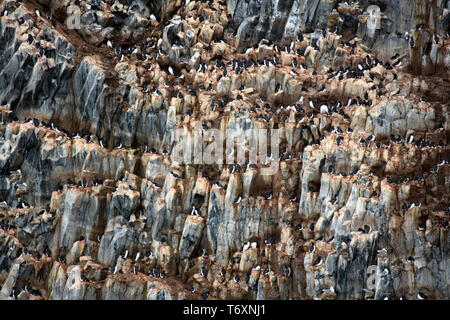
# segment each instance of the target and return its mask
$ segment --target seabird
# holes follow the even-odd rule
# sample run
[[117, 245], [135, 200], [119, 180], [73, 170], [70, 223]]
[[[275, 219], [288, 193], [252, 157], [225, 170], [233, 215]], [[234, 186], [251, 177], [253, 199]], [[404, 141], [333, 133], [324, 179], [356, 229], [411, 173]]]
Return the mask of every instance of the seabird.
[[318, 266], [322, 264], [323, 262], [323, 261], [322, 257], [318, 257], [318, 259], [316, 261], [313, 266]]
[[320, 107], [320, 113], [324, 114], [328, 114], [329, 110], [328, 111], [328, 106], [326, 104], [322, 104]]
[[417, 297], [419, 300], [425, 300], [427, 298], [426, 295], [420, 292], [418, 292]]
[[24, 288], [25, 292], [26, 292], [31, 294], [33, 290], [32, 289], [31, 284], [28, 282], [26, 286]]
[[58, 261], [61, 263], [65, 263], [65, 255], [61, 254], [58, 258]]
[[205, 248], [201, 248], [199, 252], [199, 256], [203, 257], [204, 256], [205, 256], [207, 251], [206, 250]]
[[394, 67], [398, 67], [401, 66], [402, 62], [401, 60], [398, 60], [394, 62], [393, 65]]
[[192, 205], [192, 209], [190, 214], [192, 215], [199, 216], [199, 212], [194, 205], [193, 207]]
[[51, 251], [49, 247], [47, 246], [44, 251], [45, 252], [43, 252], [45, 256], [50, 257], [51, 257]]
[[260, 265], [257, 265], [253, 267], [252, 270], [260, 270], [261, 269]]
[[275, 87], [275, 92], [277, 92], [281, 90], [281, 86], [278, 82]]
[[170, 175], [175, 179], [179, 179], [179, 175], [178, 175], [172, 171], [170, 171]]
[[439, 44], [440, 40], [440, 37], [437, 35], [439, 34], [433, 33], [433, 41], [435, 44]]

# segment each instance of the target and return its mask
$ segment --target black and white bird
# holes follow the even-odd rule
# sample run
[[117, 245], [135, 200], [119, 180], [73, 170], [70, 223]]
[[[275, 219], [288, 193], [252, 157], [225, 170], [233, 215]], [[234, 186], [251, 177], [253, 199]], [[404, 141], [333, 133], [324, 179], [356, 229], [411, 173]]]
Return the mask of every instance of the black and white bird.
[[314, 266], [318, 266], [322, 264], [323, 263], [323, 259], [322, 257], [318, 257], [314, 264]]

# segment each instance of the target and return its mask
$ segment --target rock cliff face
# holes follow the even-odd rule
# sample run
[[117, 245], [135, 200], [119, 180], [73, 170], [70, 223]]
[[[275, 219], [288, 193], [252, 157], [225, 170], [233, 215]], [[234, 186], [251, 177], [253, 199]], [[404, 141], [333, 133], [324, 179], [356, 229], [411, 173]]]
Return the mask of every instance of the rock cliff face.
[[[450, 240], [448, 236], [450, 216], [450, 39], [450, 2], [441, 0], [416, 1], [363, 1], [350, 5], [331, 0], [113, 1], [2, 0], [0, 4], [0, 299], [450, 299]], [[212, 132], [231, 138], [245, 137], [243, 145], [223, 146], [225, 155], [245, 153], [244, 162], [181, 161], [174, 157], [181, 146], [197, 157], [202, 149], [197, 137]], [[265, 140], [255, 134], [255, 129], [274, 129], [280, 134], [276, 149], [252, 159], [247, 143]], [[271, 174], [263, 174], [273, 162], [277, 169]], [[370, 5], [377, 5], [380, 10], [375, 19]]]
[[[426, 44], [430, 41], [433, 32], [444, 34], [450, 32], [450, 1], [436, 0], [427, 1], [417, 0], [407, 1], [389, 0], [375, 1], [365, 0], [354, 2], [349, 5], [345, 2], [340, 3], [333, 0], [229, 0], [227, 8], [231, 15], [231, 25], [234, 29], [240, 46], [254, 45], [264, 38], [276, 41], [280, 39], [292, 39], [301, 33], [311, 33], [318, 29], [334, 28], [335, 31], [346, 36], [356, 35], [365, 42], [367, 46], [377, 52], [378, 58], [385, 60], [397, 54], [408, 56], [411, 70], [416, 74], [422, 74], [433, 75], [438, 71], [437, 65], [448, 65], [449, 52]], [[370, 15], [367, 9], [373, 5], [378, 6], [380, 19], [373, 35], [367, 34], [370, 27]], [[407, 31], [417, 44], [412, 49], [408, 44], [408, 37], [404, 37]], [[423, 25], [422, 30], [416, 30], [416, 25]]]

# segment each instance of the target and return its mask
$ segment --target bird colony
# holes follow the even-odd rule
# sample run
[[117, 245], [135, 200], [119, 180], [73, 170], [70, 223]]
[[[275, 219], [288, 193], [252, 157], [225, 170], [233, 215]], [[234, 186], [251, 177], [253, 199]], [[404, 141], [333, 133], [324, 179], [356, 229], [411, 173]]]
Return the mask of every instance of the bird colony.
[[[197, 0], [144, 1], [140, 0], [4, 0], [0, 2], [0, 299], [34, 300], [39, 299], [301, 299], [417, 300], [450, 298], [450, 164], [449, 140], [450, 136], [450, 0], [377, 1], [343, 2], [328, 0]], [[173, 161], [173, 149], [183, 143], [194, 147], [197, 122], [202, 136], [211, 131], [248, 138], [255, 129], [278, 130], [277, 158], [270, 151], [251, 160], [248, 152], [242, 162], [207, 163]], [[235, 155], [249, 146], [236, 144], [226, 155]], [[268, 176], [260, 172], [274, 162], [278, 169]], [[180, 129], [185, 139], [181, 142], [175, 138]]]

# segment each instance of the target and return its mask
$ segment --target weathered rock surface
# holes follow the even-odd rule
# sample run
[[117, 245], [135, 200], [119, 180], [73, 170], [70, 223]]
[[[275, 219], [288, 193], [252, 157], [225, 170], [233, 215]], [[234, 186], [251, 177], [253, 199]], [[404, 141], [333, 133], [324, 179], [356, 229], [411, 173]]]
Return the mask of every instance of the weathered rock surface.
[[[432, 44], [432, 36], [434, 32], [444, 34], [450, 31], [450, 4], [446, 1], [441, 0], [427, 1], [418, 0], [408, 1], [372, 1], [366, 0], [355, 2], [348, 2], [329, 0], [289, 0], [285, 1], [271, 0], [227, 0], [228, 10], [232, 16], [231, 27], [235, 30], [239, 46], [253, 46], [263, 38], [275, 41], [282, 39], [292, 39], [301, 34], [329, 28], [336, 28], [341, 33], [347, 36], [356, 34], [364, 43], [378, 52], [380, 59], [386, 60], [396, 54], [409, 57], [410, 67], [416, 74], [425, 74], [429, 75], [441, 72], [448, 77], [449, 64], [448, 58], [449, 54], [448, 47], [443, 47], [441, 43]], [[377, 5], [380, 9], [380, 18], [374, 36], [370, 35], [368, 23], [370, 15], [367, 9], [372, 5]], [[406, 32], [415, 40], [416, 45], [411, 49]], [[424, 25], [419, 31], [415, 28], [419, 25]]]
[[[371, 36], [367, 29], [369, 0], [350, 7], [331, 0], [127, 1], [80, 1], [80, 28], [69, 28], [67, 10], [74, 1], [2, 1], [0, 5], [0, 277], [0, 299], [344, 299], [450, 299], [449, 223], [450, 219], [450, 126], [449, 39], [450, 13], [449, 1], [377, 2], [381, 9], [380, 28]], [[247, 153], [245, 164], [182, 162], [173, 158], [180, 146], [187, 146], [193, 157], [202, 153], [196, 136], [216, 130], [231, 140], [245, 137], [232, 148], [233, 154], [245, 153], [250, 142], [258, 144], [263, 138], [254, 133], [258, 129], [279, 129], [279, 160], [273, 150], [252, 160]], [[264, 175], [272, 159], [278, 166], [274, 174]]]

